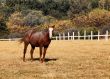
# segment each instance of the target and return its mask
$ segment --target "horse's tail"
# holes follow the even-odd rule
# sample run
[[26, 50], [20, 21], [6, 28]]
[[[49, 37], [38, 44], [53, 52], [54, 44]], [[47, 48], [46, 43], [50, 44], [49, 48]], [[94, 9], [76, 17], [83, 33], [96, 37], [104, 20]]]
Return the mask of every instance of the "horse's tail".
[[19, 42], [19, 43], [23, 43], [24, 41], [24, 37], [20, 39]]

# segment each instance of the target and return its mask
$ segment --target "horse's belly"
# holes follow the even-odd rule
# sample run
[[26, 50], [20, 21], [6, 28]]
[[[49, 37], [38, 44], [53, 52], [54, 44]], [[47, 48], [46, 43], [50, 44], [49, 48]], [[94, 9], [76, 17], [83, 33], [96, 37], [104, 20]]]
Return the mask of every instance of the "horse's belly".
[[33, 46], [38, 47], [40, 46], [39, 43], [35, 43], [31, 42], [30, 44]]
[[31, 45], [37, 47], [41, 47], [39, 46], [45, 47], [49, 45], [50, 44], [50, 40], [49, 42], [40, 41], [42, 42], [30, 42]]

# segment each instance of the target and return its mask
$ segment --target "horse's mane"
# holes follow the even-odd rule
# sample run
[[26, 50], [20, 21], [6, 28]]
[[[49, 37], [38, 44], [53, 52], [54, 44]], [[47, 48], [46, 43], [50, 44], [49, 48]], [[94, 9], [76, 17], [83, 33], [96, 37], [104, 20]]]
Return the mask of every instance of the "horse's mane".
[[45, 29], [42, 31], [47, 32], [48, 32], [48, 29]]

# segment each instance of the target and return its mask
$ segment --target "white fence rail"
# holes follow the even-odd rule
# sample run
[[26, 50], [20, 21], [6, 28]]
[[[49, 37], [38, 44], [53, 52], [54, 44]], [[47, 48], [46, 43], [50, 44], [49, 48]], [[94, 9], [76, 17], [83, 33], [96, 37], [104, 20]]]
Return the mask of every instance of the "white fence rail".
[[7, 39], [0, 39], [0, 41], [16, 41], [22, 39], [20, 38], [11, 38]]
[[73, 33], [70, 37], [70, 35], [69, 31], [67, 37], [64, 33], [62, 34], [57, 35], [59, 36], [54, 36], [53, 39], [56, 40], [94, 40], [94, 37], [96, 41], [97, 40], [103, 39], [108, 40], [110, 37], [109, 32], [107, 30], [106, 33], [103, 35], [101, 35], [99, 30], [97, 34], [98, 35], [94, 35], [92, 30], [90, 35], [87, 35], [86, 31], [84, 31], [84, 35], [82, 37], [79, 31], [76, 37], [74, 31]]

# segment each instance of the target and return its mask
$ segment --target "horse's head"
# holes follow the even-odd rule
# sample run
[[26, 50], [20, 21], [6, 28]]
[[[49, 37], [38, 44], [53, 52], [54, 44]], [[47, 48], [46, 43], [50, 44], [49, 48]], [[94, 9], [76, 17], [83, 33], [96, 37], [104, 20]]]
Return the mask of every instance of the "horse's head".
[[49, 32], [49, 37], [52, 38], [52, 35], [55, 25], [51, 25], [53, 26], [48, 26]]

